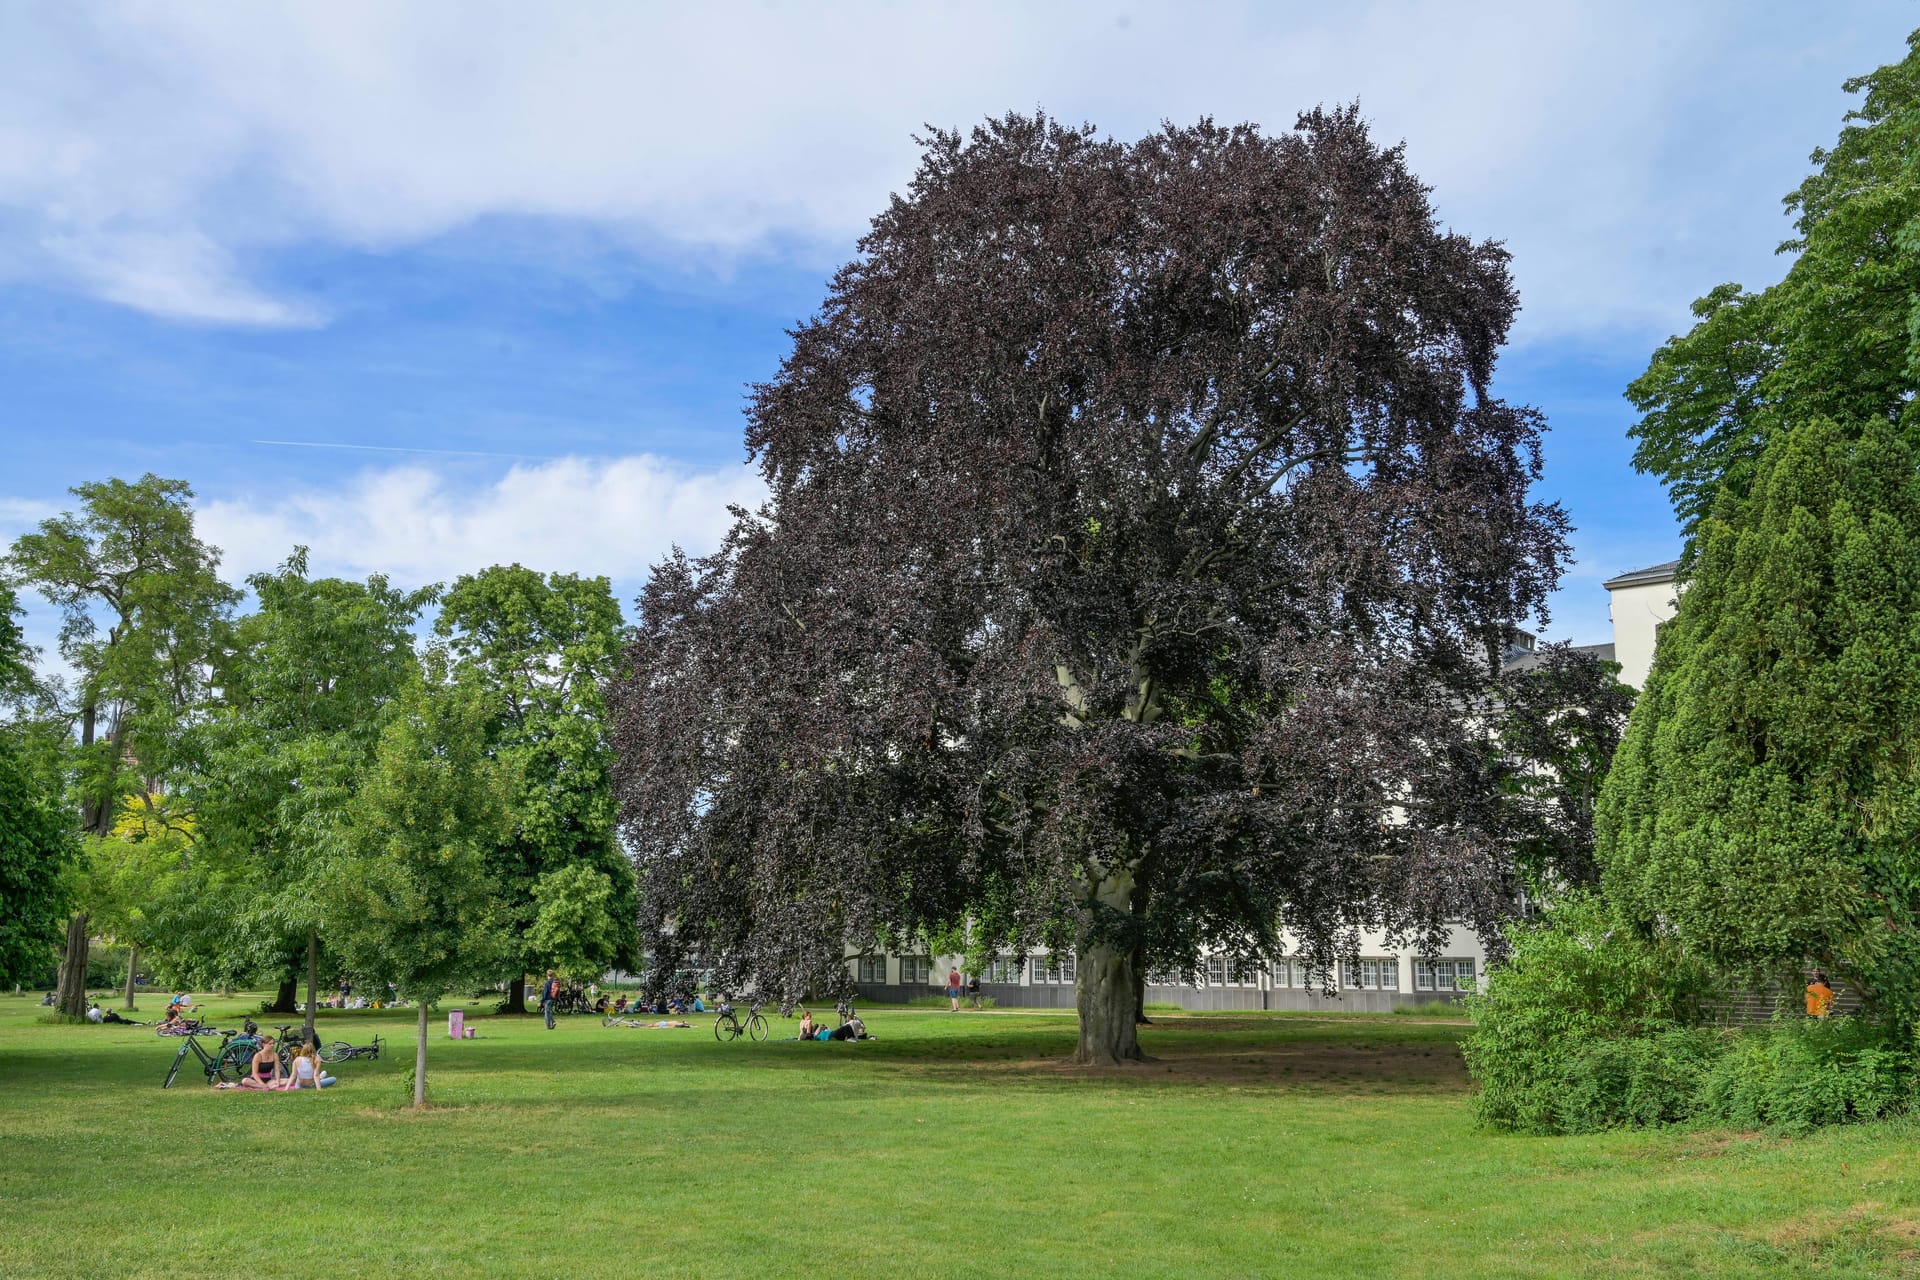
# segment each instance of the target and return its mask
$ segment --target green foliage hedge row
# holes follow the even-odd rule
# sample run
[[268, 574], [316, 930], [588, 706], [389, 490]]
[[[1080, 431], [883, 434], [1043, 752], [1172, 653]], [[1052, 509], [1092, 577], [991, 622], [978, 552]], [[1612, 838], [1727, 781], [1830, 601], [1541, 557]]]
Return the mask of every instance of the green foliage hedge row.
[[1698, 1026], [1701, 1000], [1712, 991], [1711, 974], [1673, 948], [1617, 926], [1599, 901], [1580, 897], [1564, 904], [1547, 920], [1516, 932], [1513, 956], [1468, 1003], [1476, 1024], [1463, 1049], [1478, 1084], [1474, 1108], [1483, 1124], [1510, 1131], [1547, 1134], [1584, 1133], [1613, 1128], [1690, 1124], [1795, 1129], [1880, 1118], [1907, 1108], [1916, 1087], [1914, 1042], [1901, 1032], [1858, 1019], [1814, 1020], [1785, 1016], [1763, 1026], [1737, 1030]]

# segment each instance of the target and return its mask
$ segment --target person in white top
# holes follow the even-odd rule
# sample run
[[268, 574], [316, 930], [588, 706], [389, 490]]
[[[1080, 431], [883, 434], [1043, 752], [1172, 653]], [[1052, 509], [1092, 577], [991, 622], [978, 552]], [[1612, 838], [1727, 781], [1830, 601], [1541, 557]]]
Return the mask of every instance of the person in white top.
[[336, 1083], [335, 1078], [325, 1073], [321, 1066], [313, 1045], [309, 1042], [302, 1045], [292, 1063], [291, 1075], [284, 1087], [289, 1089], [320, 1088]]

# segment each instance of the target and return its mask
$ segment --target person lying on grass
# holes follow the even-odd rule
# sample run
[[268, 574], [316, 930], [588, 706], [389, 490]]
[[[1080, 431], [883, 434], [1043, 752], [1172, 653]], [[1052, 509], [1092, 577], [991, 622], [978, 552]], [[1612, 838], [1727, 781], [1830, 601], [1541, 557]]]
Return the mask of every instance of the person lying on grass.
[[859, 1041], [875, 1039], [866, 1030], [863, 1022], [856, 1015], [839, 1027], [832, 1029], [817, 1027], [809, 1034], [802, 1034], [796, 1038], [803, 1041], [809, 1040], [821, 1042], [834, 1041]]
[[102, 1009], [96, 1001], [89, 1005], [86, 1017], [94, 1023], [123, 1025], [146, 1025], [137, 1021], [126, 1019], [111, 1009]]

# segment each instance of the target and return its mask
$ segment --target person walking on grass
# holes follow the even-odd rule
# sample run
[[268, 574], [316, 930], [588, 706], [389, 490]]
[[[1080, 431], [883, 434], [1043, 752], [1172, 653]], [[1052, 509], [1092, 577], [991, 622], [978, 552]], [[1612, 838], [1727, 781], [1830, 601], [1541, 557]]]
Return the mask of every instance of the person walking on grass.
[[951, 1003], [951, 1011], [956, 1012], [960, 1011], [960, 997], [962, 989], [961, 982], [961, 976], [956, 967], [950, 970], [947, 982], [947, 994]]
[[541, 993], [541, 1008], [547, 1030], [555, 1029], [555, 1007], [561, 993], [561, 984], [554, 970], [548, 969]]
[[968, 977], [966, 987], [971, 1007], [975, 1009], [982, 1009], [979, 975], [973, 974]]

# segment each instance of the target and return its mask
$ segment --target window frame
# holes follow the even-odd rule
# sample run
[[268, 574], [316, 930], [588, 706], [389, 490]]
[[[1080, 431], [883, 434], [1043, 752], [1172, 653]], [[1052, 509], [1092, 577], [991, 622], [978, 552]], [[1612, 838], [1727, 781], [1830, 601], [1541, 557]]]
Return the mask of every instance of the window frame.
[[[1362, 956], [1340, 960], [1340, 989], [1347, 990], [1399, 993], [1399, 962], [1397, 957], [1385, 956]], [[1381, 978], [1391, 976], [1391, 984], [1383, 983]]]
[[[1474, 957], [1437, 957], [1431, 960], [1414, 959], [1414, 988], [1416, 992], [1429, 992], [1458, 994], [1464, 990], [1460, 985], [1462, 978], [1469, 983], [1476, 982], [1478, 975], [1478, 967]], [[1445, 965], [1444, 977], [1440, 970]]]

